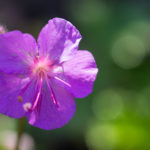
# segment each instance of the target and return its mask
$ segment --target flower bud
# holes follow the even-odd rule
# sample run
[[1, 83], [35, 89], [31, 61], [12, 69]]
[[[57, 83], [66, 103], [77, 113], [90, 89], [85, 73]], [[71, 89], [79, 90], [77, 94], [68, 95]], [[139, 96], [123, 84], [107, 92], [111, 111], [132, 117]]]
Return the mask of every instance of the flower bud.
[[3, 34], [7, 32], [7, 29], [2, 25], [0, 25], [0, 34]]

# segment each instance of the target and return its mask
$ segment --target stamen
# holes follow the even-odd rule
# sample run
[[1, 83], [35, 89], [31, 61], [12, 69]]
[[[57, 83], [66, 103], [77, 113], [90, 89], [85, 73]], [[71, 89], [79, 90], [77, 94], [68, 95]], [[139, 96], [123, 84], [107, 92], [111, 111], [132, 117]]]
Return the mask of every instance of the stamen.
[[43, 76], [41, 74], [39, 86], [39, 90], [37, 94], [36, 98], [33, 104], [31, 109], [29, 110], [33, 111], [37, 105], [41, 94], [42, 85], [43, 81]]
[[[37, 107], [37, 111], [38, 115], [40, 115], [41, 107], [42, 102], [43, 101], [39, 100]], [[41, 92], [40, 99], [43, 99], [42, 98], [42, 94]]]
[[48, 87], [49, 88], [51, 97], [54, 104], [58, 107], [58, 105], [55, 95], [51, 86], [49, 82], [48, 83], [48, 79], [46, 75], [46, 80]]
[[64, 84], [69, 87], [71, 87], [71, 85], [65, 81], [56, 76], [54, 76], [54, 78]]

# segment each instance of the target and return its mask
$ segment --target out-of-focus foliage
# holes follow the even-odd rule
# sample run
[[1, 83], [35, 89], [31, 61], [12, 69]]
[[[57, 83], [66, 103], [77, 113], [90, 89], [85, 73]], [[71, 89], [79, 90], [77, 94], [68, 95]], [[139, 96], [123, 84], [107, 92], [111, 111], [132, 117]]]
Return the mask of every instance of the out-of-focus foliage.
[[[102, 149], [114, 150], [114, 149], [118, 150], [122, 149], [123, 150], [139, 150], [141, 149], [148, 150], [150, 146], [149, 139], [150, 127], [149, 129], [150, 124], [150, 120], [149, 111], [148, 107], [150, 107], [150, 103], [148, 101], [147, 92], [149, 88], [137, 94], [133, 91], [129, 91], [114, 89], [109, 89], [99, 92], [101, 93], [97, 96], [93, 102], [93, 109], [95, 113], [96, 117], [92, 119], [87, 130], [86, 139], [87, 139], [87, 143], [91, 149], [97, 150]], [[137, 102], [137, 103], [133, 102], [136, 98]], [[148, 106], [143, 106], [146, 104]], [[143, 94], [145, 95], [143, 98]]]
[[[65, 126], [63, 128], [52, 131], [44, 131], [26, 124], [25, 131], [32, 136], [35, 142], [37, 150], [61, 150], [65, 149], [78, 150], [149, 150], [150, 148], [150, 63], [150, 1], [144, 0], [66, 0], [62, 1], [56, 0], [29, 0], [31, 1], [23, 0], [19, 1], [15, 0], [0, 0], [0, 22], [10, 30], [18, 29], [24, 32], [30, 32], [36, 37], [44, 24], [46, 24], [49, 19], [55, 17], [62, 17], [72, 22], [80, 31], [83, 38], [80, 45], [80, 49], [86, 49], [92, 52], [95, 57], [99, 70], [98, 76], [94, 86], [93, 93], [86, 98], [81, 100], [76, 99], [77, 107], [77, 111], [73, 119]], [[15, 130], [15, 121], [6, 117], [1, 117], [0, 124], [0, 130]]]

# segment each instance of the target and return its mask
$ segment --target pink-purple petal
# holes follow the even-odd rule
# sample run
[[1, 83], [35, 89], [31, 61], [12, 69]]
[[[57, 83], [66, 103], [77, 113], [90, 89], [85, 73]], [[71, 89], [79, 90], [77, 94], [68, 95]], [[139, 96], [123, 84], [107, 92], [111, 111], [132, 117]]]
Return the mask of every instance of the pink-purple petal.
[[47, 56], [48, 54], [49, 59], [54, 62], [62, 62], [69, 59], [75, 53], [78, 48], [79, 43], [81, 39], [81, 36], [79, 32], [70, 22], [60, 18], [55, 18], [50, 20], [49, 20], [48, 24], [45, 25], [41, 31], [38, 38], [39, 52], [41, 57], [43, 56]]
[[32, 112], [27, 113], [29, 124], [42, 129], [49, 130], [59, 128], [63, 126], [68, 123], [73, 116], [75, 112], [76, 106], [72, 96], [67, 90], [58, 85], [53, 81], [52, 80], [51, 85], [52, 86], [58, 105], [54, 104], [50, 94], [50, 91], [48, 87], [46, 82], [44, 83], [42, 91], [42, 94], [39, 101], [38, 105], [34, 111]]
[[24, 116], [25, 114], [25, 112], [23, 108], [23, 103], [25, 103], [32, 100], [30, 99], [33, 99], [33, 95], [35, 86], [35, 84], [36, 83], [32, 82], [31, 83], [25, 91], [24, 90], [24, 89], [26, 86], [31, 80], [31, 79], [27, 77], [25, 78], [19, 78], [15, 76], [5, 74], [1, 73], [0, 76], [0, 113], [1, 113], [13, 118], [20, 118]]
[[78, 98], [82, 98], [88, 95], [92, 92], [94, 81], [95, 81], [98, 70], [98, 69], [95, 62], [94, 58], [90, 52], [81, 50], [79, 51], [77, 51], [73, 58], [68, 61], [64, 62], [63, 65], [64, 72], [63, 75], [66, 79], [66, 83], [67, 82], [72, 86], [67, 89], [72, 93], [74, 97]]
[[37, 52], [37, 47], [35, 39], [29, 34], [23, 34], [19, 31], [11, 31], [13, 32], [9, 32], [0, 35], [0, 70], [6, 73], [17, 74], [15, 73], [24, 74], [28, 74], [30, 71], [29, 66], [33, 63], [33, 59], [32, 58], [36, 56]]

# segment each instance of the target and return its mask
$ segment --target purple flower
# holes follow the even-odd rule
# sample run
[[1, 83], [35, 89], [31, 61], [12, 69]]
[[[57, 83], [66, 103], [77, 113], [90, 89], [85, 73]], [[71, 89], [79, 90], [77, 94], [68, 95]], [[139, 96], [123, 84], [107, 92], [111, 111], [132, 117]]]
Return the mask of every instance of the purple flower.
[[0, 77], [0, 113], [4, 114], [10, 117], [16, 118], [27, 117], [29, 124], [44, 129], [48, 130], [62, 127], [64, 125], [69, 122], [75, 112], [76, 108], [74, 98], [83, 98], [92, 92], [92, 88], [98, 71], [94, 58], [90, 52], [83, 50], [78, 50], [78, 46], [81, 39], [81, 36], [78, 30], [69, 22], [60, 18], [54, 18], [48, 22], [41, 31], [38, 38], [37, 43], [33, 37], [29, 34], [24, 34], [19, 31], [8, 32], [0, 35], [0, 68], [1, 72]]

